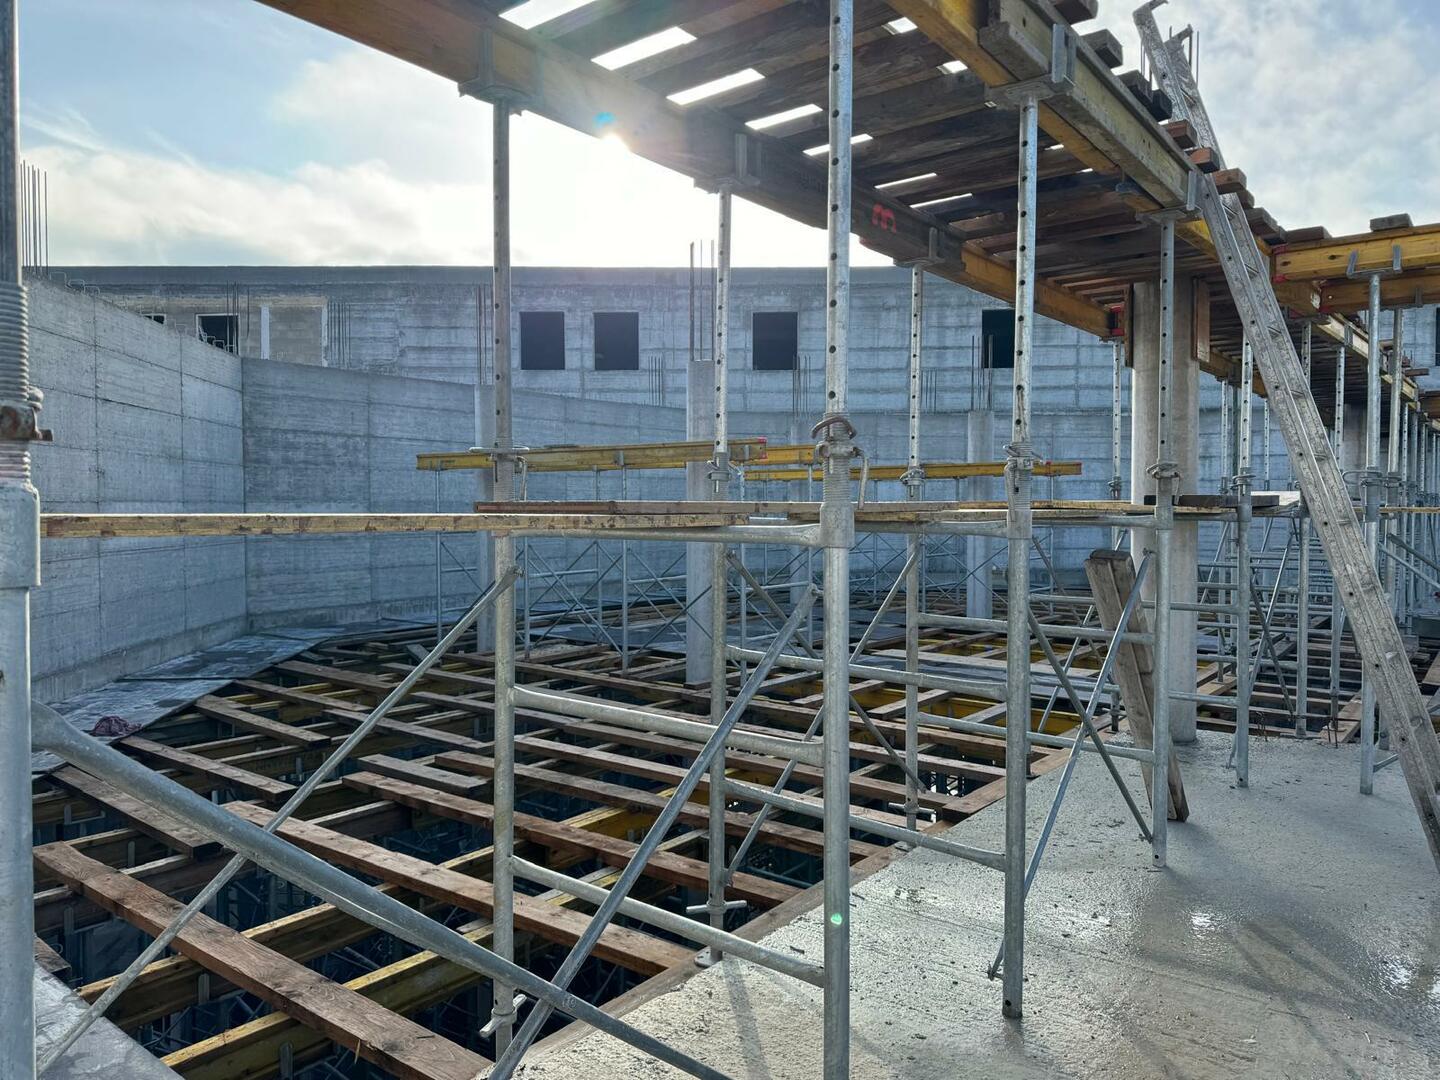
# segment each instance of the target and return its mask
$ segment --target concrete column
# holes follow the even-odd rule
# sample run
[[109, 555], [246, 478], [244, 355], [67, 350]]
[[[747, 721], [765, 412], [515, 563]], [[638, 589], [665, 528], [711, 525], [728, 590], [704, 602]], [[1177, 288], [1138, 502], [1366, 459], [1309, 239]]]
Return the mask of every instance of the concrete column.
[[[966, 537], [966, 553], [967, 569], [974, 575], [966, 582], [966, 615], [972, 618], [993, 618], [993, 594], [990, 585], [995, 564], [987, 561], [995, 553], [997, 542], [993, 537]], [[966, 460], [971, 461], [990, 461], [995, 457], [993, 414], [989, 409], [972, 411], [967, 414], [967, 433]], [[972, 500], [993, 499], [993, 479], [985, 477], [975, 477], [968, 481], [968, 498]]]
[[[1133, 367], [1131, 382], [1131, 500], [1139, 505], [1157, 489], [1149, 468], [1155, 463], [1158, 443], [1159, 359], [1159, 284], [1146, 282], [1134, 286], [1133, 336], [1129, 351]], [[1194, 358], [1195, 292], [1191, 275], [1177, 275], [1175, 284], [1173, 413], [1171, 417], [1170, 446], [1180, 472], [1179, 495], [1199, 492], [1199, 368]], [[1197, 586], [1198, 526], [1177, 519], [1172, 536], [1172, 602], [1195, 603]], [[1176, 610], [1170, 617], [1170, 685], [1177, 689], [1193, 689], [1196, 679], [1196, 612]], [[1173, 743], [1190, 743], [1196, 739], [1196, 703], [1172, 701], [1170, 715], [1170, 729]], [[1153, 540], [1149, 530], [1132, 530], [1132, 554], [1137, 564]], [[1153, 602], [1155, 579], [1152, 566], [1142, 591], [1146, 600]]]
[[[686, 549], [686, 600], [689, 607], [685, 624], [686, 646], [686, 683], [692, 685], [709, 684], [712, 667], [709, 630], [711, 606], [707, 591], [711, 585], [710, 546], [702, 544], [687, 544]], [[712, 361], [706, 358], [687, 363], [686, 440], [709, 441], [714, 438], [714, 382]], [[714, 498], [708, 462], [691, 462], [686, 467], [686, 499], [693, 501], [706, 501]]]

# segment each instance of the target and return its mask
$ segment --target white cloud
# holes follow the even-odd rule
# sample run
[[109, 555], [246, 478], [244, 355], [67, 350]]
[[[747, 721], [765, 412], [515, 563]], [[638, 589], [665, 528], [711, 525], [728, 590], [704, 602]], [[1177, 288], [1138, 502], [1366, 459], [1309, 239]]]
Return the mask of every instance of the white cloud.
[[[353, 48], [299, 66], [292, 81], [256, 98], [274, 133], [275, 146], [254, 146], [255, 169], [220, 168], [151, 133], [125, 145], [95, 130], [82, 109], [60, 103], [25, 110], [26, 156], [50, 172], [51, 255], [56, 263], [488, 263], [490, 256], [490, 110], [434, 76], [370, 50]], [[1222, 4], [1175, 0], [1159, 16], [1180, 26], [1190, 18], [1201, 27], [1202, 84], [1229, 163], [1246, 170], [1253, 193], [1286, 226], [1325, 224], [1334, 232], [1363, 230], [1371, 216], [1409, 210], [1419, 222], [1440, 219], [1440, 138], [1426, 110], [1440, 95], [1440, 73], [1425, 60], [1424, 38], [1397, 0], [1340, 6], [1325, 0], [1252, 0]], [[514, 251], [523, 265], [676, 265], [685, 261], [690, 240], [714, 236], [714, 199], [674, 173], [538, 118], [523, 115], [512, 126]], [[735, 261], [752, 265], [824, 265], [823, 234], [737, 199]], [[1138, 63], [1138, 43], [1127, 13], [1116, 11], [1108, 25], [1124, 41], [1129, 67]], [[886, 261], [856, 245], [855, 261], [876, 264]]]
[[[1269, 210], [1284, 227], [1324, 225], [1337, 235], [1367, 230], [1370, 217], [1409, 211], [1417, 223], [1440, 220], [1440, 188], [1432, 180], [1440, 171], [1440, 139], [1433, 122], [1433, 104], [1440, 96], [1440, 74], [1428, 55], [1433, 30], [1419, 26], [1400, 0], [1371, 0], [1364, 4], [1339, 4], [1331, 0], [1250, 0], [1220, 4], [1176, 0], [1156, 12], [1162, 33], [1193, 23], [1200, 33], [1200, 85], [1228, 165], [1242, 168], [1258, 204]], [[1106, 23], [1123, 43], [1128, 67], [1139, 65], [1140, 45], [1125, 4]]]
[[[51, 258], [55, 263], [391, 263], [486, 264], [490, 258], [491, 109], [433, 76], [374, 52], [356, 49], [305, 64], [267, 105], [280, 136], [295, 136], [313, 159], [287, 173], [224, 169], [193, 160], [180, 147], [112, 145], [93, 131], [79, 112], [26, 124], [36, 139], [25, 156], [50, 172]], [[512, 124], [512, 210], [514, 259], [528, 265], [679, 265], [687, 259], [689, 242], [715, 234], [715, 200], [682, 177], [602, 142], [532, 116], [520, 116]], [[737, 199], [735, 261], [751, 265], [824, 265], [824, 234]], [[856, 245], [855, 261], [884, 262]]]

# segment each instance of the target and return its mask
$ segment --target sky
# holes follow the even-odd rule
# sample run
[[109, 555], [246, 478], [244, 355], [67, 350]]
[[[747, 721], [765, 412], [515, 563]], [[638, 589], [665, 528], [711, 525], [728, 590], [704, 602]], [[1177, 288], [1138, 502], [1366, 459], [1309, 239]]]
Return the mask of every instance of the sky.
[[[490, 257], [489, 108], [442, 79], [248, 0], [21, 0], [22, 154], [48, 173], [51, 264], [488, 264]], [[1201, 85], [1228, 163], [1244, 169], [1255, 199], [1287, 227], [1324, 224], [1335, 234], [1366, 230], [1370, 217], [1408, 211], [1417, 223], [1440, 220], [1440, 64], [1440, 4], [1420, 0], [1174, 0], [1158, 12], [1162, 30], [1194, 22], [1200, 31]], [[683, 265], [691, 242], [714, 236], [715, 202], [686, 179], [607, 144], [527, 114], [512, 124], [514, 260], [518, 265]], [[737, 199], [733, 257], [736, 265], [823, 265], [824, 234]], [[1139, 46], [1128, 11], [1139, 0], [1103, 0], [1100, 19], [1080, 29], [1106, 27], [1122, 41], [1128, 69], [1138, 65]], [[856, 263], [885, 262], [856, 244]]]

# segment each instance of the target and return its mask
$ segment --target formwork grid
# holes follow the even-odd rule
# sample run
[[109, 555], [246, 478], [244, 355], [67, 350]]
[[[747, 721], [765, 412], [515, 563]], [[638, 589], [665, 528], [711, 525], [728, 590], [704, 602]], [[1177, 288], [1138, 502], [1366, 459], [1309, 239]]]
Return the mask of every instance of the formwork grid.
[[[1190, 691], [1170, 686], [1173, 532], [1178, 518], [1224, 523], [1216, 574], [1195, 600], [1216, 619], [1215, 677], [1234, 686], [1201, 702], [1234, 708], [1237, 777], [1247, 781], [1251, 699], [1266, 660], [1286, 697], [1283, 593], [1295, 544], [1296, 732], [1306, 731], [1315, 586], [1305, 519], [1284, 504], [1257, 508], [1250, 471], [1250, 350], [1242, 345], [1229, 499], [1220, 506], [1186, 505], [1169, 449], [1173, 408], [1176, 229], [1186, 208], [1160, 209], [1159, 391], [1154, 504], [1036, 504], [1031, 404], [1036, 297], [1039, 112], [1073, 88], [1074, 36], [1056, 32], [1047, 72], [992, 96], [1016, 110], [1015, 355], [1003, 508], [925, 503], [917, 399], [924, 353], [919, 331], [926, 263], [913, 267], [907, 500], [860, 505], [851, 472], [861, 454], [847, 411], [854, 14], [850, 0], [833, 0], [829, 24], [825, 411], [815, 429], [822, 495], [817, 505], [732, 502], [725, 384], [731, 190], [748, 181], [745, 160], [718, 180], [713, 500], [678, 509], [623, 502], [602, 509], [519, 503], [508, 362], [495, 365], [493, 503], [461, 518], [493, 537], [494, 580], [457, 623], [438, 615], [434, 647], [402, 633], [377, 650], [336, 646], [278, 666], [299, 685], [249, 680], [242, 700], [215, 697], [195, 704], [199, 722], [250, 733], [177, 746], [126, 735], [125, 753], [79, 733], [45, 707], [35, 709], [34, 744], [66, 758], [38, 820], [57, 837], [36, 852], [62, 939], [76, 935], [74, 897], [122, 916], [156, 940], [127, 973], [88, 986], [97, 1002], [165, 984], [202, 1006], [215, 991], [203, 960], [261, 1001], [305, 970], [293, 957], [259, 977], [255, 947], [307, 925], [306, 946], [342, 955], [309, 1004], [246, 1020], [251, 1031], [302, 1021], [326, 1041], [343, 1029], [321, 1000], [352, 970], [351, 984], [421, 956], [455, 967], [466, 989], [489, 982], [491, 1002], [426, 999], [493, 1060], [344, 999], [369, 1025], [354, 1052], [401, 1075], [509, 1077], [555, 1012], [592, 1025], [693, 1076], [721, 1074], [594, 1005], [611, 994], [617, 971], [664, 970], [695, 961], [673, 938], [769, 967], [822, 988], [826, 1080], [848, 1076], [852, 862], [885, 854], [854, 833], [941, 852], [1001, 873], [1005, 927], [995, 965], [1003, 1013], [1024, 1013], [1024, 906], [1079, 753], [1099, 754], [1162, 867], [1172, 812], [1169, 708]], [[520, 539], [542, 535], [620, 543], [678, 542], [709, 546], [712, 676], [703, 690], [657, 679], [677, 664], [640, 650], [536, 644], [515, 625]], [[1102, 598], [1032, 590], [1037, 527], [1135, 531], [1145, 538], [1119, 612], [1101, 619]], [[1003, 620], [927, 610], [922, 587], [926, 537], [1003, 537], [1007, 553]], [[735, 905], [802, 906], [790, 862], [752, 874], [753, 838], [817, 860], [825, 948], [820, 963], [780, 953], [728, 928]], [[510, 358], [509, 122], [524, 98], [484, 69], [461, 89], [495, 104], [495, 355]], [[1001, 850], [976, 850], [920, 825], [922, 814], [974, 812], [954, 781], [974, 778], [977, 753], [1004, 761], [988, 797], [1003, 795], [1006, 826]], [[1127, 647], [1152, 650], [1149, 747], [1102, 738], [1099, 711]], [[850, 630], [855, 538], [902, 535], [907, 553], [858, 643]], [[1364, 491], [1372, 554], [1380, 558], [1378, 275], [1372, 275], [1368, 396], [1372, 406]], [[1434, 558], [1397, 501], [1385, 542], [1396, 602]], [[737, 549], [754, 544], [820, 552], [820, 584], [756, 578]], [[1033, 759], [1066, 772], [1034, 848], [1026, 835], [1025, 782]], [[1003, 641], [1004, 658], [941, 675], [926, 642], [940, 630], [963, 633], [965, 649]], [[488, 845], [432, 833], [417, 845], [392, 826], [389, 848], [355, 835], [419, 815], [488, 833]], [[519, 806], [522, 777], [538, 802], [604, 797], [606, 828], [588, 829]], [[905, 593], [903, 657], [866, 657], [877, 626], [901, 591]], [[633, 762], [658, 793], [593, 778], [621, 768], [616, 743], [687, 762]], [[75, 802], [100, 805], [132, 827], [66, 838]], [[773, 630], [729, 644], [732, 570], [745, 626], [751, 597]], [[576, 777], [544, 764], [577, 752], [550, 735], [583, 731], [592, 741]], [[1256, 512], [1286, 538], [1274, 568], [1252, 548]], [[493, 613], [493, 652], [463, 654], [455, 645], [486, 612]], [[859, 697], [854, 679], [904, 688], [885, 717]], [[1123, 760], [1153, 773], [1148, 818], [1117, 767]], [[934, 712], [945, 695], [994, 702], [984, 717]], [[568, 950], [538, 971], [517, 929]], [[674, 911], [654, 882], [681, 883], [703, 901]], [[1366, 778], [1375, 768], [1373, 709], [1362, 709]], [[229, 930], [242, 908], [270, 918], [252, 934]], [[786, 703], [800, 676], [820, 675], [818, 694]], [[420, 761], [382, 753], [435, 745], [443, 751]], [[185, 909], [142, 879], [196, 895]], [[294, 1068], [294, 1033], [276, 1052], [279, 1071]], [[763, 710], [792, 722], [768, 731], [748, 721]], [[220, 805], [195, 790], [256, 794]], [[326, 903], [291, 912], [295, 888]], [[824, 607], [818, 648], [808, 620], [817, 601]], [[394, 645], [423, 652], [395, 671]], [[460, 687], [460, 694], [417, 689], [423, 680]], [[397, 960], [385, 954], [397, 941], [420, 951]], [[1396, 436], [1391, 472], [1410, 468]], [[155, 962], [168, 939], [185, 959]], [[294, 815], [313, 793], [320, 818]], [[155, 1045], [172, 1047], [181, 1037], [166, 1025]], [[873, 765], [900, 773], [904, 784], [878, 779]], [[1142, 602], [1145, 575], [1155, 577], [1154, 603]], [[1135, 735], [1142, 702], [1125, 702]], [[548, 866], [532, 858], [539, 848], [561, 855]], [[134, 1023], [166, 1022], [153, 1008]], [[1332, 601], [1331, 642], [1342, 640]], [[543, 763], [517, 763], [521, 746]], [[571, 901], [595, 910], [575, 920]], [[237, 853], [222, 872], [220, 848]]]

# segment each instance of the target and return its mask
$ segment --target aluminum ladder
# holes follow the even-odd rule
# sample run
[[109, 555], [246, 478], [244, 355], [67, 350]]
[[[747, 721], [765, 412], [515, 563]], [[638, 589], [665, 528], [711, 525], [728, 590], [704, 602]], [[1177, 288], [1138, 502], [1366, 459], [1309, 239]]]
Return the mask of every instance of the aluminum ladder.
[[[1316, 530], [1325, 551], [1367, 676], [1373, 685], [1378, 710], [1388, 729], [1433, 858], [1440, 869], [1440, 746], [1372, 554], [1364, 538], [1334, 453], [1310, 391], [1309, 382], [1274, 294], [1269, 269], [1258, 248], [1237, 194], [1219, 195], [1213, 178], [1195, 169], [1196, 199], [1254, 354]], [[1171, 97], [1176, 117], [1191, 122], [1199, 145], [1210, 149], [1219, 167], [1225, 167], [1215, 134], [1184, 52], [1185, 33], [1163, 40], [1152, 12], [1166, 0], [1151, 0], [1133, 14], [1144, 48], [1161, 89]], [[1371, 327], [1371, 345], [1378, 348], [1378, 339]]]

